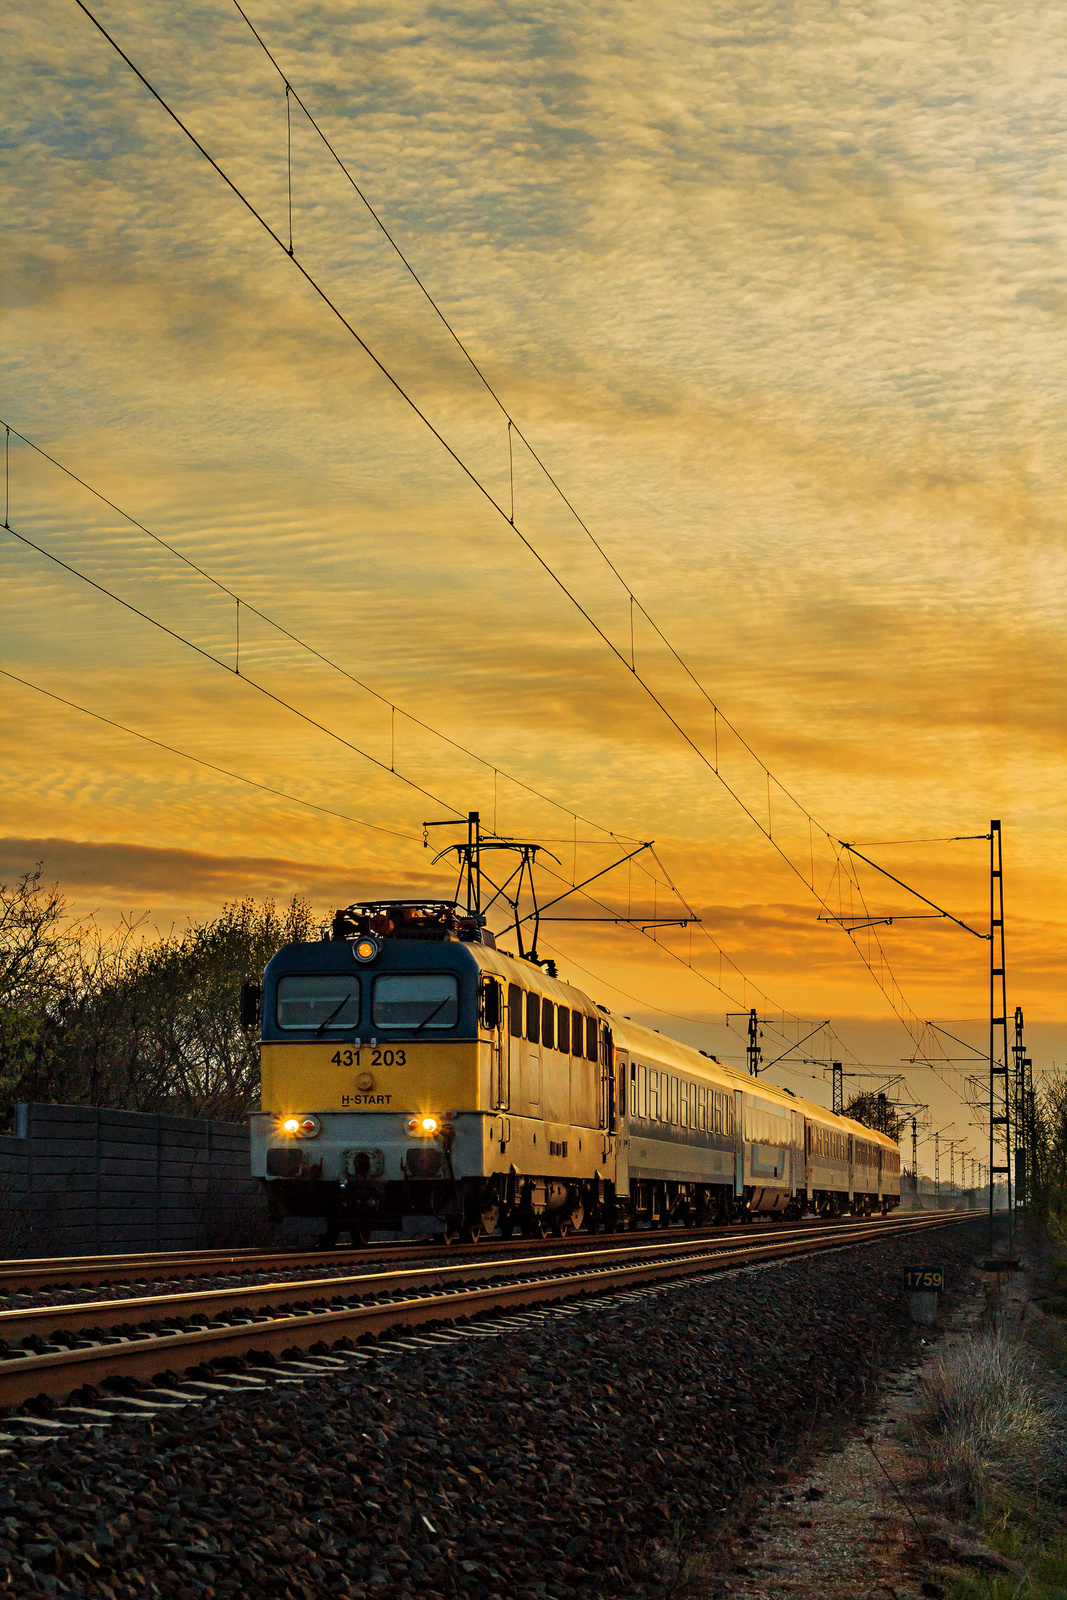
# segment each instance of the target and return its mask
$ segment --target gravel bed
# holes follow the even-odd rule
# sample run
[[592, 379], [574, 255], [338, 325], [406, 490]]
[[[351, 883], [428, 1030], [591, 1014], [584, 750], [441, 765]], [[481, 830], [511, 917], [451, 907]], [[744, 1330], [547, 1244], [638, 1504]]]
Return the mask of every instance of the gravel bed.
[[564, 1600], [665, 1594], [649, 1554], [676, 1529], [697, 1540], [734, 1514], [831, 1419], [843, 1427], [871, 1402], [879, 1368], [909, 1359], [921, 1336], [908, 1322], [903, 1266], [935, 1257], [953, 1274], [970, 1265], [983, 1237], [981, 1219], [928, 1237], [844, 1248], [823, 1256], [628, 1293], [579, 1309], [524, 1313], [471, 1326], [466, 1336], [400, 1350], [382, 1345], [373, 1361], [314, 1378], [218, 1398], [135, 1425], [119, 1421], [95, 1438], [80, 1432], [0, 1454], [0, 1587], [18, 1595], [66, 1594], [111, 1600], [350, 1596], [374, 1600], [417, 1594], [424, 1600]]

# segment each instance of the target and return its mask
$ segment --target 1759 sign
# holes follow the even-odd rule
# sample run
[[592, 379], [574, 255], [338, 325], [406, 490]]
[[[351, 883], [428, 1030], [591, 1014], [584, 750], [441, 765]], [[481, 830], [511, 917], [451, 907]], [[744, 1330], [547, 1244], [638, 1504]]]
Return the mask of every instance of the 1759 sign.
[[945, 1286], [944, 1268], [923, 1266], [905, 1269], [905, 1288], [912, 1292], [930, 1292], [943, 1291]]

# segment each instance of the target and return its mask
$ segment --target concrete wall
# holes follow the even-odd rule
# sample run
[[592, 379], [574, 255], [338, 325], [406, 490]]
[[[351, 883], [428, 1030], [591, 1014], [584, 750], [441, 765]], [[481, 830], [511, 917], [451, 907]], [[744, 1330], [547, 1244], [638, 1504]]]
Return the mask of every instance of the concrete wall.
[[15, 1135], [0, 1136], [0, 1256], [88, 1255], [176, 1249], [223, 1248], [232, 1245], [266, 1243], [270, 1234], [261, 1186], [249, 1176], [248, 1126], [104, 1108], [27, 1103], [17, 1107]]

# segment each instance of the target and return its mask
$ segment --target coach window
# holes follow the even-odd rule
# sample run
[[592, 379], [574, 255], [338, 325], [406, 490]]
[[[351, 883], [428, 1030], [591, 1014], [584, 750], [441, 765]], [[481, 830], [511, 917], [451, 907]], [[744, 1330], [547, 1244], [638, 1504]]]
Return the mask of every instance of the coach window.
[[453, 1028], [458, 1020], [458, 982], [453, 974], [410, 973], [378, 976], [374, 982], [372, 1013], [374, 1026], [382, 1028], [427, 1031]]
[[677, 1125], [678, 1119], [678, 1078], [672, 1074], [669, 1081], [669, 1093], [670, 1099], [668, 1120], [673, 1125]]
[[555, 1008], [553, 1002], [545, 998], [542, 1003], [541, 1032], [541, 1040], [545, 1048], [555, 1048]]
[[523, 992], [517, 984], [509, 984], [508, 989], [509, 1030], [512, 1037], [521, 1038], [523, 1031]]
[[586, 1057], [589, 1061], [596, 1062], [599, 1058], [599, 1030], [598, 1019], [591, 1017], [586, 1017]]
[[637, 1114], [644, 1118], [648, 1118], [648, 1070], [645, 1065], [639, 1066]]
[[279, 1028], [287, 1030], [309, 1030], [352, 1029], [360, 1024], [360, 979], [353, 973], [332, 975], [293, 975], [280, 977], [277, 987], [276, 1015]]
[[653, 1069], [648, 1070], [648, 1116], [651, 1121], [659, 1121], [659, 1072]]
[[698, 1128], [701, 1130], [707, 1130], [707, 1101], [708, 1091], [706, 1087], [700, 1086], [698, 1090]]
[[560, 1006], [557, 1012], [557, 1047], [563, 1053], [568, 1053], [570, 1049], [570, 1012], [568, 1008]]
[[685, 1127], [689, 1127], [689, 1110], [688, 1099], [689, 1085], [683, 1080], [680, 1086], [679, 1118], [680, 1126]]

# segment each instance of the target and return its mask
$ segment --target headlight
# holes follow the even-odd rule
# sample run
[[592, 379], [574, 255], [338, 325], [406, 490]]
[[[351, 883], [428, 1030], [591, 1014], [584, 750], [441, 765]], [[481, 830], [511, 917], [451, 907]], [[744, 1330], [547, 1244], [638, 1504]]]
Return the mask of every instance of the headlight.
[[281, 1120], [281, 1130], [289, 1136], [307, 1139], [317, 1137], [321, 1131], [321, 1123], [318, 1118], [310, 1114], [290, 1115]]
[[440, 1121], [435, 1115], [426, 1114], [409, 1119], [408, 1128], [409, 1133], [415, 1134], [425, 1137], [431, 1137], [439, 1131]]
[[373, 961], [379, 953], [380, 945], [376, 938], [368, 934], [361, 936], [355, 940], [352, 947], [353, 955], [356, 961], [363, 964]]

